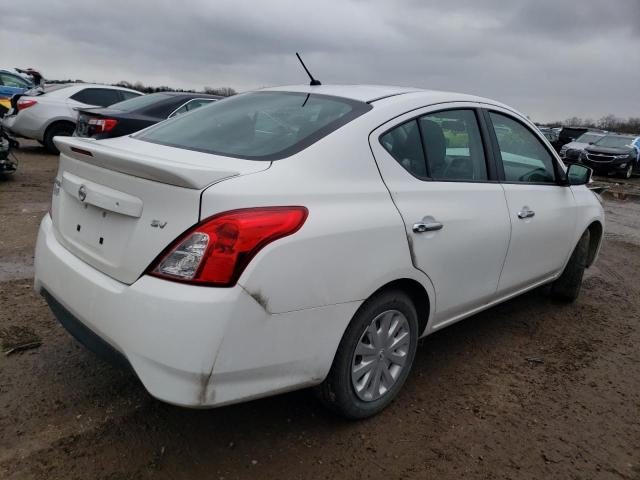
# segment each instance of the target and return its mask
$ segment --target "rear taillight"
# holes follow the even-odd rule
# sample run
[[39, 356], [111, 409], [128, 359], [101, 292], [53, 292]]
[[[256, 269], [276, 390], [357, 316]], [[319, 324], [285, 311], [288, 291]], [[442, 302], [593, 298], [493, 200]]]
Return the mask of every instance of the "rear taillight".
[[88, 124], [94, 127], [92, 133], [95, 134], [104, 133], [108, 132], [114, 128], [118, 122], [118, 121], [114, 119], [102, 118], [89, 118]]
[[210, 217], [186, 232], [180, 237], [152, 263], [147, 272], [151, 275], [172, 280], [201, 285], [222, 286], [233, 286], [249, 262], [262, 248], [273, 241], [292, 234], [299, 230], [307, 219], [308, 211], [305, 207], [291, 206], [289, 207], [261, 207], [230, 211]]
[[16, 107], [18, 111], [20, 111], [37, 104], [37, 101], [32, 99], [19, 99], [17, 102]]

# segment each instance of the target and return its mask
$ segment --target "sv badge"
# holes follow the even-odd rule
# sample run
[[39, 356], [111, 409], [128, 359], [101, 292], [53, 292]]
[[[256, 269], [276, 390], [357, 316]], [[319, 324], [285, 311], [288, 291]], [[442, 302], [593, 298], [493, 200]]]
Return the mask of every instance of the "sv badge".
[[154, 219], [154, 220], [151, 221], [151, 227], [163, 229], [167, 224], [167, 222]]

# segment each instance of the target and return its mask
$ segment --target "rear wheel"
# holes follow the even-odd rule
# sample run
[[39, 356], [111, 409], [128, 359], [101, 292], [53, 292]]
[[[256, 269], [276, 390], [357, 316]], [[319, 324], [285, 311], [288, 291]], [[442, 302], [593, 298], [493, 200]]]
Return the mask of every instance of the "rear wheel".
[[54, 154], [58, 154], [59, 152], [52, 139], [57, 136], [71, 136], [75, 129], [75, 124], [68, 122], [58, 122], [49, 126], [45, 132], [43, 140], [43, 144], [48, 151]]
[[555, 299], [567, 302], [572, 302], [576, 300], [580, 291], [584, 272], [587, 263], [590, 234], [589, 229], [583, 234], [575, 248], [568, 263], [560, 277], [551, 284], [551, 294]]
[[396, 396], [407, 378], [413, 362], [417, 346], [418, 332], [417, 313], [411, 300], [403, 291], [391, 290], [379, 294], [366, 301], [353, 318], [342, 339], [327, 379], [316, 389], [322, 404], [346, 418], [355, 419], [365, 418], [381, 412]]

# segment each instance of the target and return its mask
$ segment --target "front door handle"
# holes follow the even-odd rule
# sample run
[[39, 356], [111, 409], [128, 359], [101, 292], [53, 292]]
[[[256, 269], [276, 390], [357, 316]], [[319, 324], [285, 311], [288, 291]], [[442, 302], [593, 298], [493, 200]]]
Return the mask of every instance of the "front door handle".
[[535, 216], [535, 212], [534, 211], [529, 209], [529, 207], [525, 206], [517, 213], [519, 219], [524, 219], [531, 218]]
[[430, 222], [420, 222], [414, 223], [413, 228], [414, 233], [422, 233], [432, 231], [437, 231], [443, 229], [443, 224], [439, 222], [434, 221]]

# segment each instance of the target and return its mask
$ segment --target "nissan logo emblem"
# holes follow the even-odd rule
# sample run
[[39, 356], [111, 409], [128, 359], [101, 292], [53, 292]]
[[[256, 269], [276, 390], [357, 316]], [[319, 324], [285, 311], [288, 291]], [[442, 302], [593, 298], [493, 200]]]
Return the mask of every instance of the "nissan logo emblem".
[[86, 198], [87, 193], [86, 188], [83, 184], [79, 188], [78, 192], [78, 196], [81, 202], [84, 202]]

